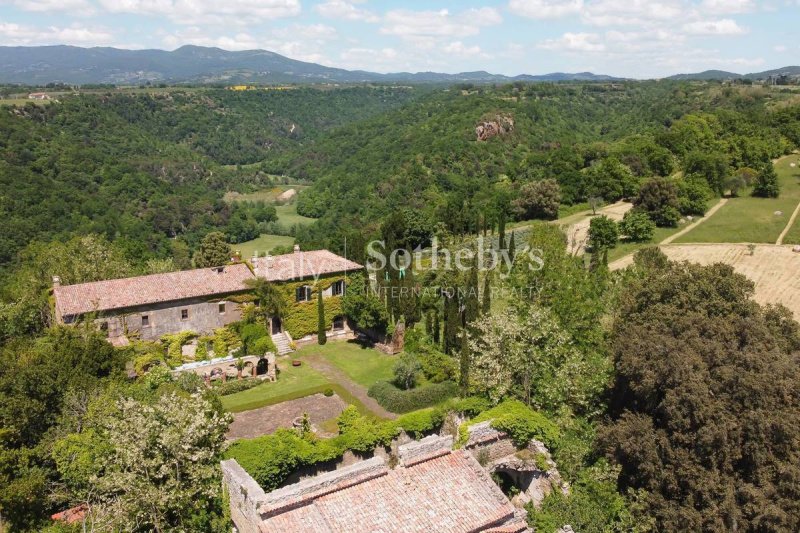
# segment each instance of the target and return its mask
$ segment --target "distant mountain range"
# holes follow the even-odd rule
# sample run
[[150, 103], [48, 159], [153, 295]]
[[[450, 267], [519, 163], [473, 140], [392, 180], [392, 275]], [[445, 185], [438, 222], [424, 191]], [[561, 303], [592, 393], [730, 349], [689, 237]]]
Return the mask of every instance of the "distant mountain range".
[[486, 83], [520, 81], [555, 81], [570, 80], [593, 81], [612, 81], [620, 78], [589, 73], [556, 73], [540, 75], [503, 76], [482, 71], [451, 74], [431, 72], [410, 73], [406, 72], [383, 74], [364, 71], [352, 71], [299, 61], [266, 50], [226, 51], [221, 49], [186, 45], [173, 51], [155, 50], [129, 50], [105, 47], [87, 48], [60, 45], [35, 47], [0, 47], [0, 83], [44, 84], [54, 82], [73, 84], [89, 84], [104, 83], [115, 84], [172, 83], [190, 82], [195, 83], [350, 83], [369, 82], [454, 83], [463, 82]]
[[[157, 50], [130, 50], [105, 47], [86, 48], [58, 45], [57, 46], [15, 47], [0, 46], [0, 83], [16, 83], [38, 85], [50, 83], [87, 84], [200, 83], [244, 84], [251, 83], [358, 83], [364, 82], [392, 83], [504, 83], [516, 81], [619, 81], [623, 78], [595, 74], [590, 72], [508, 76], [481, 71], [452, 74], [432, 72], [401, 72], [384, 74], [358, 70], [352, 71], [291, 59], [276, 53], [264, 50], [228, 51], [217, 48], [186, 45], [173, 51]], [[696, 80], [743, 78], [764, 79], [772, 74], [800, 75], [800, 67], [787, 67], [782, 69], [746, 75], [714, 70], [692, 74], [677, 74], [669, 79]]]
[[781, 68], [756, 73], [742, 74], [718, 70], [709, 70], [699, 73], [671, 75], [668, 79], [681, 80], [716, 80], [739, 79], [764, 80], [774, 76], [780, 76], [785, 75], [791, 77], [795, 77], [800, 76], [800, 66], [789, 66]]

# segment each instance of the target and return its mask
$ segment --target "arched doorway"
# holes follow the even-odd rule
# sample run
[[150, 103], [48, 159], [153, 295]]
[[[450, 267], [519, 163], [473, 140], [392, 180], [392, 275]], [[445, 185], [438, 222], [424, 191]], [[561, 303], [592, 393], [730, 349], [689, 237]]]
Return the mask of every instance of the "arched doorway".
[[269, 366], [269, 361], [265, 358], [261, 358], [257, 361], [256, 368], [256, 375], [263, 375], [267, 373]]
[[274, 317], [272, 318], [271, 327], [271, 332], [274, 336], [274, 334], [278, 334], [282, 332], [282, 323], [280, 318], [278, 317]]

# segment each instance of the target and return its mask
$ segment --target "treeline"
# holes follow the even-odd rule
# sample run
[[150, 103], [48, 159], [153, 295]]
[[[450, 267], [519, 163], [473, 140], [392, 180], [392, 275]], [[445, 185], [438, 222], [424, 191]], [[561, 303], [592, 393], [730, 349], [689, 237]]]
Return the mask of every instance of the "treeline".
[[[410, 105], [334, 131], [315, 143], [271, 160], [268, 164], [274, 172], [314, 178], [314, 185], [299, 198], [298, 211], [322, 219], [297, 236], [305, 246], [342, 247], [341, 228], [352, 228], [351, 239], [360, 234], [377, 234], [381, 222], [396, 208], [408, 208], [452, 234], [472, 233], [499, 226], [512, 219], [555, 218], [559, 207], [589, 202], [609, 202], [638, 196], [640, 187], [653, 177], [671, 177], [686, 203], [685, 214], [703, 212], [709, 197], [744, 187], [769, 161], [800, 145], [800, 107], [781, 101], [782, 95], [760, 88], [700, 86], [679, 82], [650, 82], [607, 85], [521, 85], [434, 93]], [[480, 122], [513, 119], [512, 131], [478, 142], [475, 129]]]
[[75, 235], [101, 234], [128, 250], [129, 259], [142, 262], [150, 258], [168, 258], [175, 238], [193, 249], [208, 231], [223, 230], [233, 243], [251, 239], [264, 230], [258, 225], [275, 220], [268, 207], [222, 202], [225, 191], [267, 186], [274, 180], [258, 166], [240, 166], [268, 158], [292, 145], [309, 142], [327, 130], [383, 111], [415, 98], [415, 90], [372, 88], [354, 88], [326, 91], [312, 89], [266, 92], [237, 92], [221, 90], [177, 90], [157, 95], [105, 94], [64, 97], [59, 104], [44, 106], [4, 107], [0, 112], [0, 211], [5, 226], [0, 236], [0, 270], [14, 261], [20, 251], [31, 241], [65, 240]]

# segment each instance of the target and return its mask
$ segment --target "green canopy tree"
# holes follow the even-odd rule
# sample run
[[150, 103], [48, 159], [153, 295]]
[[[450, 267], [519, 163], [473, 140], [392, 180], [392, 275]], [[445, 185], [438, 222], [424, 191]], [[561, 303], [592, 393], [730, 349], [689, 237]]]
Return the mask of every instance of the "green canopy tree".
[[231, 256], [231, 249], [223, 233], [215, 231], [209, 233], [203, 238], [199, 247], [193, 257], [195, 267], [200, 268], [204, 268], [224, 265], [230, 262]]

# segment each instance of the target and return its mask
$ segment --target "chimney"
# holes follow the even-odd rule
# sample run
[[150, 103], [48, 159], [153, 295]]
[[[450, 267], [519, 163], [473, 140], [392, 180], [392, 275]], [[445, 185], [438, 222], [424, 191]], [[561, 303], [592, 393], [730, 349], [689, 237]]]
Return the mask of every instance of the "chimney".
[[53, 287], [60, 287], [61, 285], [61, 278], [58, 276], [53, 275], [52, 280]]
[[299, 253], [300, 251], [300, 246], [297, 244], [295, 244], [294, 247], [294, 253]]

